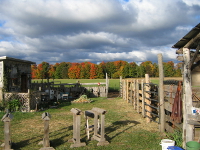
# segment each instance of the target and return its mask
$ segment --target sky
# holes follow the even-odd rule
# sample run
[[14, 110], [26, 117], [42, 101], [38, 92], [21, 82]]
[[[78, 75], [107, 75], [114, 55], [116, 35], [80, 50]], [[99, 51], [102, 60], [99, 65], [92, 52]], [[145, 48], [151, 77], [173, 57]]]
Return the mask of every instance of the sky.
[[195, 26], [200, 22], [200, 0], [0, 0], [0, 56], [6, 56], [35, 62], [38, 64], [45, 62], [52, 64], [64, 62], [93, 62], [91, 63], [110, 62], [120, 60], [139, 63], [146, 61], [158, 62], [157, 54], [162, 53], [164, 62], [172, 61], [176, 62], [176, 49], [171, 47], [191, 30]]

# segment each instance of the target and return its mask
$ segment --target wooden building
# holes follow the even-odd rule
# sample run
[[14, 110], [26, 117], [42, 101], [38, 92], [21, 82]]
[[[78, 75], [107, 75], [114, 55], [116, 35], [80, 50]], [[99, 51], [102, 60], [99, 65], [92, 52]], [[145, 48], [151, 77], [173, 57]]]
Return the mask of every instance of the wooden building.
[[176, 54], [178, 54], [177, 58], [178, 60], [183, 62], [182, 70], [183, 80], [183, 95], [182, 99], [183, 105], [183, 146], [185, 146], [186, 142], [195, 140], [194, 139], [194, 134], [195, 127], [200, 125], [199, 120], [200, 122], [200, 115], [198, 114], [194, 114], [193, 109], [194, 111], [193, 95], [192, 88], [200, 86], [200, 51], [199, 53], [200, 47], [200, 23], [199, 23], [173, 46], [173, 48], [177, 48]]
[[27, 93], [31, 85], [31, 64], [35, 64], [35, 62], [13, 58], [5, 56], [1, 56], [3, 57], [0, 57], [0, 100], [1, 102], [4, 97], [3, 98], [3, 93], [9, 92], [26, 93]]

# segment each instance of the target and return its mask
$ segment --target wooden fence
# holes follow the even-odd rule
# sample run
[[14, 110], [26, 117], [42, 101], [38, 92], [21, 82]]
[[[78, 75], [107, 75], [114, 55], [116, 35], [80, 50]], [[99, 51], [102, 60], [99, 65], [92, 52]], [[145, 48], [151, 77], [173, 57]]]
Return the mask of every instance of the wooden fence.
[[158, 98], [158, 94], [157, 85], [151, 83], [150, 84], [148, 75], [147, 74], [145, 79], [127, 79], [121, 80], [122, 87], [121, 92], [122, 97], [128, 104], [129, 102], [138, 113], [142, 114], [143, 117], [146, 117], [147, 122], [153, 121], [158, 122], [159, 122], [159, 113]]
[[52, 82], [47, 82], [41, 83], [35, 82], [31, 84], [30, 88], [27, 93], [11, 92], [4, 92], [3, 96], [5, 101], [9, 102], [15, 99], [20, 100], [22, 106], [21, 111], [25, 112], [29, 112], [32, 110], [37, 110], [38, 105], [40, 105], [41, 101], [41, 96], [44, 94], [49, 97], [46, 99], [62, 99], [62, 95], [68, 93], [68, 97], [72, 99], [74, 99], [78, 98], [82, 95], [86, 95], [89, 97], [107, 97], [108, 95], [108, 86], [109, 82], [108, 78], [106, 78], [106, 82], [94, 83], [59, 83], [59, 84]]
[[108, 93], [108, 84], [107, 82], [93, 83], [64, 83], [56, 84], [53, 82], [46, 83], [48, 82], [41, 83], [35, 82], [31, 85], [32, 87], [30, 88], [34, 91], [41, 91], [45, 92], [47, 90], [53, 90], [59, 93], [69, 93], [69, 94], [72, 98], [75, 97], [88, 93], [86, 94], [90, 97], [107, 97]]
[[[148, 74], [147, 76], [146, 74], [144, 79], [124, 79], [120, 81], [121, 83], [121, 93], [122, 97], [126, 102], [131, 104], [136, 111], [146, 118], [146, 122], [148, 123], [152, 121], [157, 122], [159, 125], [159, 129], [164, 128], [166, 132], [171, 132], [175, 129], [180, 128], [178, 129], [182, 129], [182, 123], [176, 123], [176, 120], [173, 120], [171, 117], [174, 100], [176, 96], [177, 89], [177, 85], [178, 81], [173, 80], [165, 82], [164, 83], [164, 104], [160, 104], [159, 93], [159, 86], [155, 84], [151, 83]], [[164, 105], [164, 111], [165, 113], [164, 122], [161, 123], [161, 105]]]

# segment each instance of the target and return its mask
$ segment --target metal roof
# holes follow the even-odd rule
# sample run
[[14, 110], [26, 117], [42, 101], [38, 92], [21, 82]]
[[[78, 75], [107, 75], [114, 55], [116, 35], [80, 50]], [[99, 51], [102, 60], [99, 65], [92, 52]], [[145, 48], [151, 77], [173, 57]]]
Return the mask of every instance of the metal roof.
[[6, 60], [10, 60], [18, 62], [22, 62], [32, 64], [37, 64], [34, 62], [25, 60], [13, 58], [12, 57], [2, 56], [1, 58], [0, 56], [0, 61]]
[[[189, 32], [174, 45], [173, 44], [172, 48], [181, 48], [183, 47], [191, 49], [196, 49], [196, 48], [198, 44], [198, 42], [195, 42], [200, 40], [200, 23], [197, 25]], [[190, 42], [192, 39], [196, 39], [194, 41]]]

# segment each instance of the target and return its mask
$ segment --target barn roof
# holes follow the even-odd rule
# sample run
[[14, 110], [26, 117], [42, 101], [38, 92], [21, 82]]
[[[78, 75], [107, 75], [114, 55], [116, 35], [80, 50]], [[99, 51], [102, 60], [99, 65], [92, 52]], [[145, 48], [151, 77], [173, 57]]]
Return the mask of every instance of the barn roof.
[[200, 39], [200, 23], [198, 24], [189, 32], [174, 45], [173, 44], [172, 48], [183, 48], [181, 47], [192, 49], [196, 49], [197, 46]]
[[21, 62], [31, 64], [37, 64], [34, 62], [25, 60], [13, 58], [12, 57], [2, 56], [1, 58], [0, 56], [0, 61], [7, 60], [9, 60], [17, 62]]

